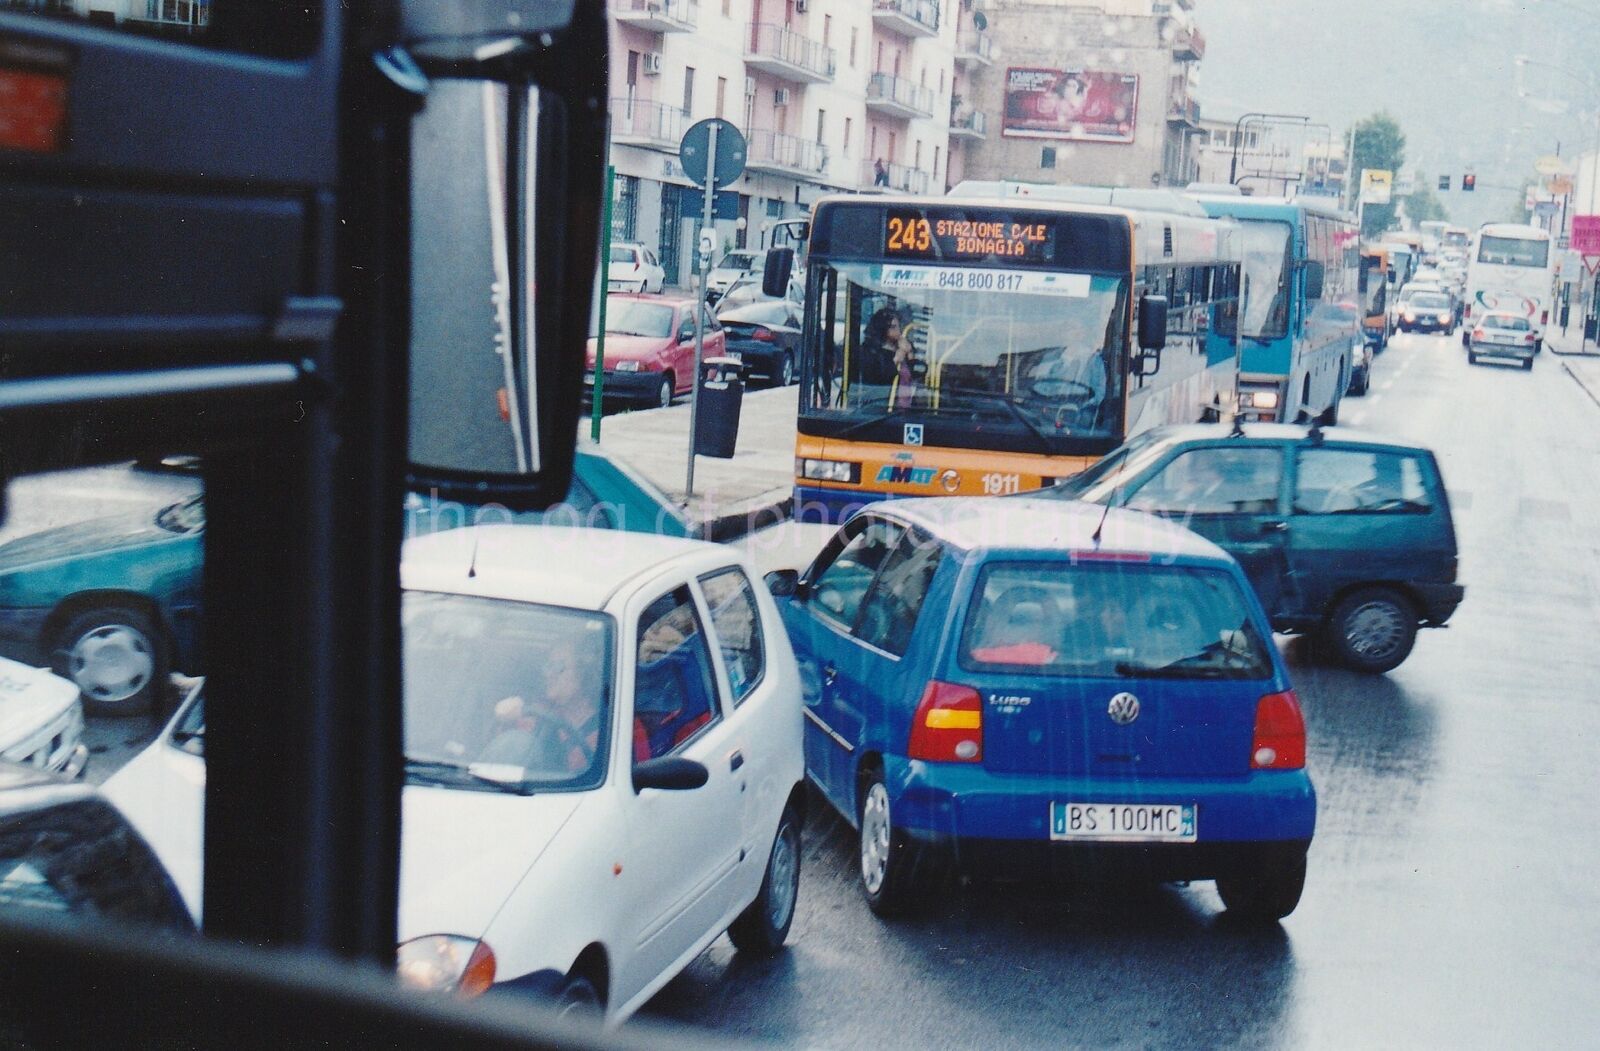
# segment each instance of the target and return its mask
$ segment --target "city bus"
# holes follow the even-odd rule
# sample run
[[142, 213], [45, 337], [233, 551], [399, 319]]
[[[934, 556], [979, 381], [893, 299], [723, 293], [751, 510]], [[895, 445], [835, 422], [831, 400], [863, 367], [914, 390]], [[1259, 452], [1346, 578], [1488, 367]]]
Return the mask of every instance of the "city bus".
[[1160, 424], [1217, 418], [1231, 402], [1235, 350], [1205, 338], [1236, 303], [1239, 267], [1237, 231], [1175, 194], [1165, 194], [1166, 212], [1049, 199], [1041, 194], [1023, 201], [977, 195], [934, 199], [905, 196], [823, 198], [814, 208], [807, 258], [796, 453], [796, 517], [836, 522], [865, 501], [933, 495], [999, 495], [1035, 490], [1075, 473], [1134, 433]]
[[1367, 343], [1377, 351], [1384, 350], [1394, 329], [1388, 308], [1390, 298], [1388, 279], [1391, 263], [1388, 249], [1382, 245], [1368, 245], [1361, 249], [1360, 272], [1357, 286], [1360, 294], [1363, 333]]
[[[1239, 220], [1243, 241], [1243, 284], [1241, 304], [1238, 411], [1245, 420], [1335, 422], [1361, 335], [1359, 313], [1340, 306], [1359, 301], [1359, 232], [1353, 217], [1331, 202], [1313, 198], [1198, 196], [1208, 215]], [[1234, 334], [1225, 326], [1212, 333], [1213, 340], [1230, 340]]]
[[1554, 279], [1554, 262], [1549, 232], [1536, 226], [1516, 224], [1486, 224], [1475, 236], [1469, 253], [1462, 334], [1463, 346], [1467, 343], [1473, 322], [1488, 311], [1507, 311], [1527, 318], [1534, 330], [1536, 350], [1542, 348], [1545, 327], [1548, 323]]

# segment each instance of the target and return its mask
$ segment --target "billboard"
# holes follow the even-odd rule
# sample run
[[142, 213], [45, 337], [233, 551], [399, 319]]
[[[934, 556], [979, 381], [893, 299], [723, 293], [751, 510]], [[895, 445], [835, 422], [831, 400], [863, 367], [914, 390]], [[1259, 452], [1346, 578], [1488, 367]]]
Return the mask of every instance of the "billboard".
[[1572, 221], [1571, 248], [1583, 256], [1600, 256], [1600, 215], [1574, 215]]
[[1066, 70], [1014, 67], [1007, 70], [1005, 86], [1005, 104], [1002, 134], [1013, 137], [1127, 144], [1134, 142], [1139, 83], [1138, 75], [1073, 69]]
[[1391, 203], [1393, 194], [1393, 171], [1378, 169], [1363, 169], [1361, 175], [1360, 194], [1359, 199], [1361, 203], [1373, 205], [1387, 205]]

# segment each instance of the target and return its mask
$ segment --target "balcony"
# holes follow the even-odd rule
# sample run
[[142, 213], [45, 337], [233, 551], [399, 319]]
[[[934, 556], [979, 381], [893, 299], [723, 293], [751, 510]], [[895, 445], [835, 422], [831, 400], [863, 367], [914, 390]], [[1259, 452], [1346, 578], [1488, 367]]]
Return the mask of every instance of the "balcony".
[[1190, 98], [1182, 97], [1176, 97], [1169, 101], [1167, 120], [1170, 125], [1198, 128], [1200, 123], [1200, 105], [1198, 101]]
[[824, 173], [828, 162], [827, 148], [814, 141], [766, 129], [754, 129], [749, 133], [746, 156], [746, 170], [783, 175], [809, 177]]
[[649, 31], [662, 33], [695, 31], [698, 24], [698, 3], [694, 0], [610, 0], [610, 11], [613, 18], [618, 23]]
[[990, 66], [994, 59], [994, 46], [992, 38], [985, 33], [975, 30], [965, 30], [958, 36], [955, 62], [959, 67]]
[[614, 97], [610, 102], [613, 142], [617, 144], [651, 147], [676, 152], [686, 126], [686, 114], [682, 109], [653, 101]]
[[922, 196], [929, 192], [930, 174], [926, 171], [897, 164], [886, 164], [884, 176], [880, 179], [874, 162], [869, 160], [863, 164], [862, 184], [864, 189], [871, 189], [880, 192], [896, 192]]
[[1179, 61], [1199, 61], [1203, 59], [1205, 52], [1206, 44], [1204, 36], [1197, 28], [1185, 28], [1179, 30], [1173, 39], [1173, 55]]
[[933, 116], [934, 97], [932, 92], [907, 80], [883, 73], [874, 73], [869, 81], [866, 97], [866, 107], [876, 114], [906, 119], [915, 118], [929, 119]]
[[980, 141], [986, 138], [986, 114], [979, 111], [970, 111], [951, 115], [950, 138]]
[[934, 0], [873, 0], [872, 15], [875, 24], [884, 29], [907, 37], [932, 37], [938, 35], [940, 20], [939, 4]]
[[745, 59], [747, 65], [788, 81], [798, 83], [823, 83], [832, 81], [836, 71], [836, 52], [833, 48], [798, 34], [781, 25], [768, 23], [756, 23], [749, 26]]

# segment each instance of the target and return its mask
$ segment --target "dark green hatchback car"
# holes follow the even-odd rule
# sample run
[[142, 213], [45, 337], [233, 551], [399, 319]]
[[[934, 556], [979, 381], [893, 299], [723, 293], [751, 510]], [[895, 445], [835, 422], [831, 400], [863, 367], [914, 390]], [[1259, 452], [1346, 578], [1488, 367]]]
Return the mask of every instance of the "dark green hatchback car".
[[1259, 423], [1236, 430], [1224, 424], [1164, 427], [1139, 435], [1074, 478], [1043, 494], [1152, 512], [1179, 521], [1229, 551], [1244, 566], [1277, 632], [1320, 634], [1332, 653], [1351, 668], [1379, 674], [1396, 667], [1410, 654], [1418, 627], [1443, 626], [1462, 600], [1464, 589], [1457, 581], [1457, 547], [1447, 495], [1434, 455], [1425, 447], [1347, 429]]

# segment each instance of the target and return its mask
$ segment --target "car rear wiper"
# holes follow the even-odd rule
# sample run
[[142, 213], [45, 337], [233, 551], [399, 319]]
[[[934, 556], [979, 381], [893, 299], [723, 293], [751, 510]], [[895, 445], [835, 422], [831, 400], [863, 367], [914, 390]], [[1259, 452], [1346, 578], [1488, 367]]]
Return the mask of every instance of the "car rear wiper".
[[1119, 676], [1128, 677], [1182, 679], [1217, 679], [1237, 677], [1236, 673], [1246, 669], [1212, 665], [1186, 665], [1181, 661], [1159, 666], [1138, 664], [1123, 662], [1116, 665], [1114, 670]]
[[531, 795], [531, 789], [523, 780], [510, 780], [488, 776], [474, 771], [468, 766], [452, 761], [423, 759], [406, 757], [405, 768], [408, 779], [415, 778], [425, 783], [478, 790], [509, 791]]

